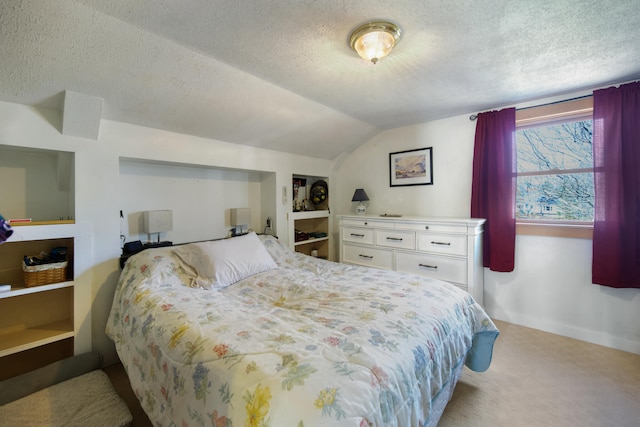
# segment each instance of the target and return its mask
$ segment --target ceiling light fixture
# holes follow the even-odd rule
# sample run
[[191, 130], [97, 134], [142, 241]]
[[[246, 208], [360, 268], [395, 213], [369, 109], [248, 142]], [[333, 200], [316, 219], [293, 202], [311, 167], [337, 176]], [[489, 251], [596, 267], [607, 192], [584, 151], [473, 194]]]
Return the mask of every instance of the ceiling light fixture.
[[355, 29], [350, 36], [350, 45], [358, 54], [362, 58], [375, 64], [381, 59], [389, 54], [392, 49], [397, 43], [401, 35], [401, 31], [399, 27], [393, 23], [381, 21], [377, 21], [364, 24]]

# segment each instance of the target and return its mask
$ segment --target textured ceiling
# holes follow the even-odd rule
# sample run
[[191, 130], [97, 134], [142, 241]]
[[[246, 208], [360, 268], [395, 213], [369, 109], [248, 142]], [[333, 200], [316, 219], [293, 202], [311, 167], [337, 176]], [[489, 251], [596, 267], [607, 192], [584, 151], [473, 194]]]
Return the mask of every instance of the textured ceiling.
[[[640, 2], [636, 0], [601, 1], [581, 0], [439, 0], [351, 0], [153, 0], [0, 0], [0, 100], [50, 108], [61, 108], [61, 95], [66, 89], [104, 99], [103, 118], [165, 129], [214, 139], [330, 159], [361, 144], [382, 130], [458, 115], [640, 78]], [[361, 23], [378, 18], [392, 20], [403, 29], [402, 39], [390, 56], [373, 65], [362, 61], [348, 46], [349, 33]]]

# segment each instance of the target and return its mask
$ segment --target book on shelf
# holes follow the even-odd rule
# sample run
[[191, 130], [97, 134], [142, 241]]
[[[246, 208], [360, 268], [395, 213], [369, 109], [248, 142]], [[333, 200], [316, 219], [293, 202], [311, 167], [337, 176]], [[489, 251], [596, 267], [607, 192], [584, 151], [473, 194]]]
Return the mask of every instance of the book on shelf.
[[15, 224], [28, 223], [32, 222], [32, 219], [30, 218], [16, 218], [14, 219], [10, 219], [8, 220], [9, 224]]

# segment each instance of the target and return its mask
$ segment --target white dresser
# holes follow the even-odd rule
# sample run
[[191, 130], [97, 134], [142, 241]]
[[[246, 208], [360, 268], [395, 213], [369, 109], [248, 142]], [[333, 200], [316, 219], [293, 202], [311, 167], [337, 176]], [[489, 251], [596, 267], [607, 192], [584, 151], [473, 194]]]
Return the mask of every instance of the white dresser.
[[411, 273], [441, 279], [452, 283], [470, 293], [479, 304], [483, 304], [482, 238], [484, 219], [408, 217], [390, 217], [363, 215], [338, 215], [340, 231], [340, 262]]

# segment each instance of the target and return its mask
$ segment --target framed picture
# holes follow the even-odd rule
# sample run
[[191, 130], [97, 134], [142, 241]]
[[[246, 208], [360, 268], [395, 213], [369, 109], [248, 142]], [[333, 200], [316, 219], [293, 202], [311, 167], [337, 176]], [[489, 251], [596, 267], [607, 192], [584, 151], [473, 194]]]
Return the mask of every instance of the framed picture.
[[423, 185], [433, 185], [433, 170], [432, 147], [416, 149], [398, 152], [390, 153], [389, 157], [390, 165], [390, 187], [402, 186]]
[[294, 177], [293, 180], [293, 211], [297, 211], [304, 210], [304, 202], [307, 198], [306, 179]]

